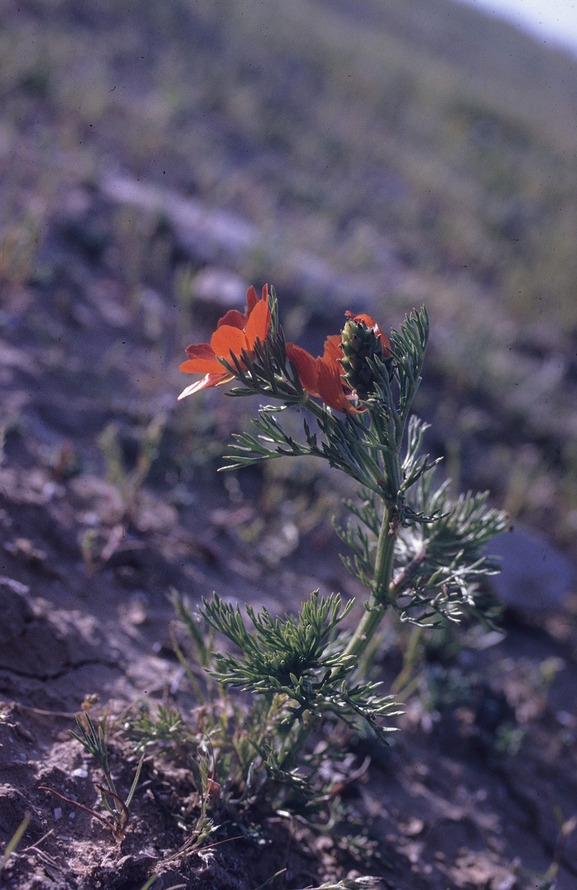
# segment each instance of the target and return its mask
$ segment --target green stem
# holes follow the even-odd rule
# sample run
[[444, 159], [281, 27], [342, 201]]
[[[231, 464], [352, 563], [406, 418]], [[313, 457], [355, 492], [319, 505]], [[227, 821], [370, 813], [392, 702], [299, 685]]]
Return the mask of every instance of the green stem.
[[290, 747], [287, 751], [284, 744], [282, 756], [279, 761], [279, 764], [284, 770], [289, 771], [293, 764], [297, 763], [298, 756], [313, 728], [317, 722], [315, 716], [311, 714], [307, 723], [299, 724], [295, 737], [291, 737], [290, 743]]
[[421, 625], [412, 627], [403, 661], [403, 668], [391, 686], [391, 691], [400, 697], [401, 693], [405, 693], [413, 676], [415, 666], [418, 660], [419, 650], [425, 628]]
[[394, 547], [396, 532], [394, 528], [395, 510], [392, 504], [385, 503], [378, 540], [372, 591], [364, 613], [346, 649], [344, 654], [358, 656], [362, 655], [380, 624], [386, 612], [389, 602], [390, 587], [393, 573]]

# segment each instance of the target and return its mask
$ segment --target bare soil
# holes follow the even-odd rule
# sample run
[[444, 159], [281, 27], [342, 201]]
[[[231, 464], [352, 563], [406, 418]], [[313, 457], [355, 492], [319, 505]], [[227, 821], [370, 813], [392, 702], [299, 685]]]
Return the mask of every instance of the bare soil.
[[[265, 513], [266, 479], [251, 473], [224, 484], [209, 453], [213, 438], [226, 440], [240, 409], [219, 393], [196, 407], [174, 403], [181, 383], [176, 367], [190, 333], [182, 328], [182, 309], [157, 293], [135, 299], [128, 283], [114, 278], [89, 236], [113, 209], [101, 195], [87, 192], [76, 201], [82, 212], [73, 220], [54, 219], [46, 249], [47, 280], [11, 288], [4, 296], [0, 336], [1, 419], [6, 429], [0, 479], [0, 849], [4, 849], [27, 812], [31, 823], [0, 877], [5, 889], [138, 890], [155, 871], [162, 873], [154, 887], [223, 890], [302, 888], [360, 873], [381, 874], [383, 887], [393, 890], [535, 890], [552, 864], [558, 866], [558, 890], [577, 887], [577, 837], [568, 821], [577, 812], [577, 598], [545, 613], [507, 612], [502, 641], [479, 636], [476, 645], [460, 645], [436, 660], [442, 691], [426, 700], [423, 684], [409, 700], [392, 745], [386, 749], [353, 748], [358, 767], [370, 756], [369, 768], [345, 790], [344, 799], [375, 848], [367, 863], [338, 839], [280, 820], [264, 825], [261, 843], [247, 837], [162, 865], [186, 840], [175, 819], [176, 799], [190, 791], [183, 773], [162, 774], [145, 762], [125, 839], [117, 843], [103, 824], [38, 788], [44, 785], [99, 811], [100, 770], [69, 732], [85, 695], [98, 694], [94, 715], [119, 714], [137, 699], [187, 707], [191, 697], [171, 643], [171, 587], [187, 594], [193, 603], [215, 590], [222, 596], [258, 603], [276, 611], [293, 607], [314, 588], [357, 593], [338, 561], [338, 548], [326, 517], [317, 518], [294, 545], [271, 555], [271, 540], [282, 541], [283, 518], [279, 506], [268, 507], [269, 546], [252, 545], [243, 530]], [[108, 481], [99, 436], [111, 421], [117, 422], [126, 468], [134, 468], [143, 428], [162, 414], [166, 428], [146, 485], [130, 498], [117, 482]], [[138, 757], [120, 739], [111, 743], [111, 766], [120, 789], [129, 790]], [[400, 670], [400, 656], [394, 649], [381, 664], [388, 681]], [[171, 233], [161, 229], [151, 236], [175, 249]]]

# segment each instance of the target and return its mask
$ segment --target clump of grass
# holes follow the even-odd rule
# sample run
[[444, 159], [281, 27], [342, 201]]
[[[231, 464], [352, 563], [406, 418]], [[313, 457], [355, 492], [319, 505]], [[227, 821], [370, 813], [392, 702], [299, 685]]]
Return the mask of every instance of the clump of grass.
[[93, 809], [67, 797], [55, 789], [42, 785], [38, 789], [50, 793], [71, 806], [83, 810], [106, 826], [111, 832], [117, 842], [121, 842], [124, 838], [130, 819], [130, 806], [138, 784], [145, 755], [140, 758], [129, 793], [124, 800], [118, 794], [109, 766], [109, 756], [102, 722], [96, 725], [89, 713], [89, 709], [85, 708], [77, 717], [77, 731], [70, 733], [97, 761], [103, 773], [106, 785], [94, 783], [100, 794], [101, 801], [108, 815], [104, 816]]
[[99, 441], [106, 463], [108, 480], [116, 486], [122, 500], [125, 519], [129, 520], [138, 509], [139, 494], [157, 455], [161, 438], [166, 424], [166, 416], [160, 412], [141, 431], [136, 447], [136, 454], [132, 467], [124, 452], [120, 430], [117, 424], [113, 422], [109, 423], [100, 434]]
[[4, 851], [0, 857], [0, 873], [2, 872], [8, 863], [11, 857], [17, 848], [22, 838], [25, 833], [30, 821], [30, 814], [26, 813], [20, 824], [7, 844]]

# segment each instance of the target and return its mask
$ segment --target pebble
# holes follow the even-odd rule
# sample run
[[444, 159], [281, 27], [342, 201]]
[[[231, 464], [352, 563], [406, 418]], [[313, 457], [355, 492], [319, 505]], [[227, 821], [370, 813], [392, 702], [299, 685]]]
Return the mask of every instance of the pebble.
[[493, 538], [487, 548], [488, 554], [501, 557], [501, 572], [490, 579], [494, 589], [503, 602], [509, 607], [535, 613], [555, 611], [562, 608], [576, 584], [576, 572], [572, 562], [559, 551], [556, 547], [534, 532], [518, 528]]

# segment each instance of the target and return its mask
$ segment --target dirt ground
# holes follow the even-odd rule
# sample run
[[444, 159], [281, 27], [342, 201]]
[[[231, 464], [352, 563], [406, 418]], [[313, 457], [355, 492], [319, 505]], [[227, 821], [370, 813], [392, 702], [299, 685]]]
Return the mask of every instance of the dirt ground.
[[[195, 602], [215, 589], [221, 596], [263, 604], [274, 611], [293, 607], [314, 588], [356, 593], [338, 560], [338, 548], [326, 516], [315, 519], [292, 543], [281, 544], [289, 524], [271, 507], [270, 539], [261, 531], [256, 547], [242, 531], [259, 517], [266, 493], [262, 477], [249, 475], [225, 484], [213, 471], [211, 438], [227, 440], [237, 408], [221, 396], [198, 407], [175, 405], [181, 381], [176, 367], [191, 333], [182, 329], [182, 309], [153, 291], [135, 300], [127, 283], [113, 278], [88, 236], [112, 208], [101, 195], [79, 194], [76, 219], [54, 219], [45, 251], [51, 274], [32, 285], [14, 287], [3, 296], [0, 337], [0, 385], [4, 436], [0, 483], [0, 851], [29, 812], [30, 825], [0, 876], [6, 890], [53, 888], [137, 890], [185, 840], [173, 814], [181, 777], [159, 776], [146, 761], [131, 809], [131, 823], [121, 844], [96, 820], [38, 788], [45, 785], [98, 810], [99, 767], [69, 734], [85, 694], [99, 695], [93, 714], [119, 714], [136, 699], [186, 707], [190, 696], [169, 636], [174, 613], [167, 594], [174, 587]], [[570, 597], [557, 609], [541, 612], [508, 611], [502, 636], [479, 635], [431, 668], [408, 702], [389, 749], [354, 749], [353, 771], [370, 755], [370, 766], [345, 792], [346, 802], [375, 847], [369, 866], [330, 835], [315, 835], [299, 824], [278, 821], [264, 826], [264, 838], [236, 840], [164, 866], [154, 888], [187, 887], [226, 890], [301, 888], [361, 873], [379, 874], [389, 890], [530, 890], [543, 886], [548, 868], [558, 866], [558, 890], [577, 887], [577, 835], [570, 821], [577, 813], [577, 599]], [[132, 492], [128, 481], [107, 481], [102, 432], [115, 421], [128, 474], [135, 466], [142, 430], [161, 416], [165, 429], [146, 485]], [[127, 792], [138, 760], [125, 742], [111, 744], [112, 771]], [[395, 650], [382, 661], [383, 678], [391, 680], [401, 667]], [[184, 469], [177, 459], [188, 448], [198, 458]]]

